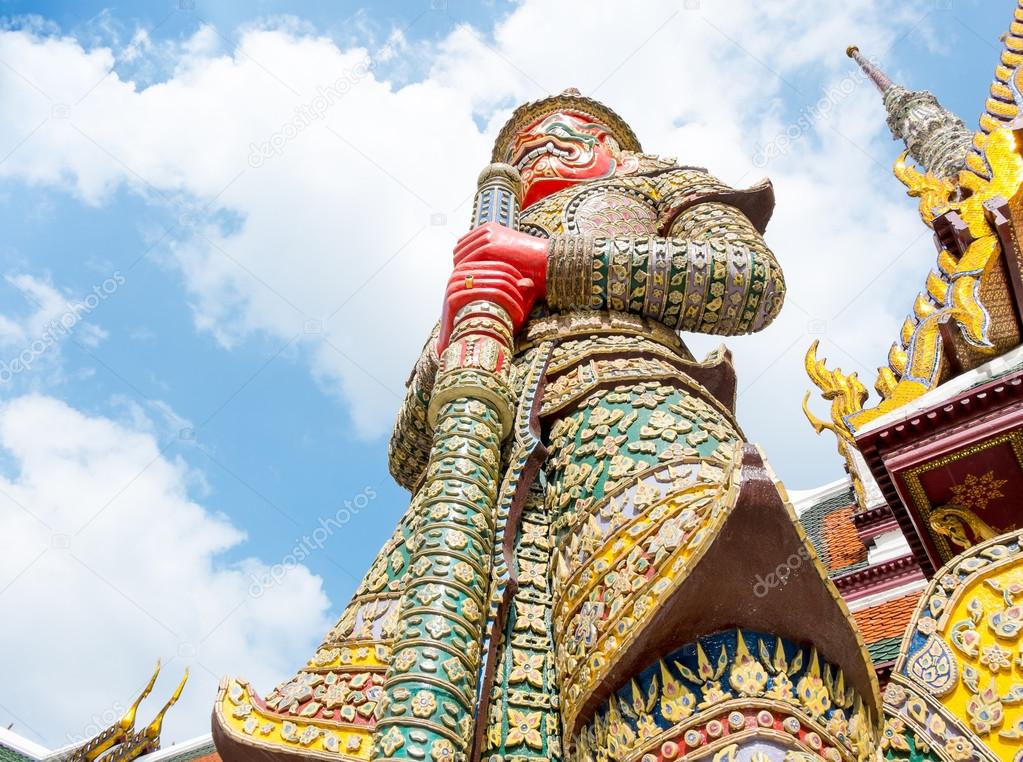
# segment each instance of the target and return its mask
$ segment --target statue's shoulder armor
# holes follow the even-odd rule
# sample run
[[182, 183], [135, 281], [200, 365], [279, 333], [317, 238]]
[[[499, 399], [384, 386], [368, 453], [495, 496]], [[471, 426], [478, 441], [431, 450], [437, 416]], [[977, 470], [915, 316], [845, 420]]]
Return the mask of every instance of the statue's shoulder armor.
[[679, 192], [690, 193], [698, 193], [727, 188], [728, 187], [711, 174], [704, 168], [692, 166], [676, 166], [651, 174], [651, 179], [656, 182], [659, 193], [666, 198]]
[[666, 235], [675, 218], [683, 211], [699, 203], [717, 201], [731, 205], [743, 212], [750, 220], [759, 232], [763, 233], [771, 216], [774, 206], [773, 186], [767, 178], [746, 189], [736, 189], [724, 183], [703, 169], [696, 167], [680, 166], [658, 173], [649, 179], [656, 182], [660, 216], [658, 230]]
[[681, 167], [675, 157], [667, 157], [651, 154], [623, 151], [620, 158], [621, 163], [625, 165], [635, 165], [630, 174], [652, 177], [661, 173], [678, 169], [701, 169], [696, 167]]
[[656, 231], [658, 196], [656, 177], [631, 175], [612, 177], [571, 186], [540, 200], [523, 211], [520, 218], [520, 230], [543, 237], [565, 234], [620, 235], [650, 235]]

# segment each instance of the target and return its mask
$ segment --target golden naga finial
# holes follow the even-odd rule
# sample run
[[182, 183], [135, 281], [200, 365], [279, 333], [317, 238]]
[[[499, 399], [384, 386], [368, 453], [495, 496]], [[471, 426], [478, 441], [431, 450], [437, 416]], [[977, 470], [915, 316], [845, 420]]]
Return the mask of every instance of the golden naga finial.
[[807, 392], [804, 397], [803, 404], [804, 413], [818, 434], [827, 429], [832, 431], [843, 440], [853, 443], [853, 432], [846, 418], [862, 409], [869, 393], [857, 376], [856, 372], [846, 375], [839, 369], [829, 370], [826, 366], [826, 358], [817, 359], [816, 353], [820, 342], [816, 339], [808, 349], [804, 359], [804, 365], [808, 376], [820, 390], [823, 398], [831, 402], [831, 421], [827, 422], [816, 417], [808, 408], [808, 403], [811, 393]]
[[120, 762], [129, 762], [137, 757], [159, 748], [159, 737], [162, 727], [163, 718], [170, 707], [179, 699], [188, 676], [188, 669], [171, 698], [147, 727], [139, 731], [135, 731], [135, 723], [138, 709], [142, 702], [152, 691], [161, 669], [161, 664], [158, 660], [155, 670], [146, 686], [119, 720], [63, 757], [64, 762], [94, 762], [98, 759], [116, 759]]
[[189, 670], [186, 668], [183, 676], [174, 693], [145, 730], [145, 735], [150, 739], [158, 739], [162, 728], [163, 720], [168, 710], [177, 702], [181, 695], [189, 676]]
[[818, 359], [816, 355], [819, 343], [816, 339], [808, 349], [804, 361], [806, 372], [815, 385], [820, 389], [823, 398], [831, 402], [831, 422], [821, 420], [810, 411], [808, 404], [811, 392], [807, 391], [803, 399], [802, 410], [817, 434], [827, 429], [836, 434], [838, 451], [846, 463], [846, 469], [850, 476], [858, 504], [862, 508], [866, 508], [866, 492], [851, 450], [855, 448], [853, 432], [847, 420], [848, 416], [861, 410], [868, 396], [867, 390], [859, 380], [855, 372], [845, 376], [840, 369], [829, 370], [826, 366], [826, 358]]
[[137, 711], [142, 702], [152, 691], [161, 669], [161, 661], [158, 660], [154, 671], [147, 685], [122, 717], [118, 723], [121, 729], [129, 734], [134, 728]]
[[907, 162], [908, 151], [904, 151], [894, 163], [893, 172], [897, 179], [905, 185], [909, 196], [919, 199], [919, 214], [926, 225], [931, 226], [934, 218], [949, 210], [952, 198], [956, 190], [955, 184], [949, 180], [937, 177], [929, 173], [923, 173]]
[[105, 754], [111, 749], [126, 742], [134, 732], [135, 721], [138, 708], [143, 700], [151, 693], [160, 670], [160, 662], [158, 661], [154, 672], [148, 683], [119, 721], [90, 739], [69, 754], [66, 762], [92, 762]]

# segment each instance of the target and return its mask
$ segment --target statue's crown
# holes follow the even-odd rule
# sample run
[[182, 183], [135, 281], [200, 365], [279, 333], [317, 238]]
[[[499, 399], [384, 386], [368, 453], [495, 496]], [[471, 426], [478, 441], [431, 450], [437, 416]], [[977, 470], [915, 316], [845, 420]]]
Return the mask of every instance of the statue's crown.
[[587, 115], [610, 131], [622, 149], [639, 152], [641, 148], [639, 141], [632, 129], [618, 114], [605, 105], [594, 99], [585, 97], [575, 88], [568, 88], [560, 94], [524, 104], [515, 109], [511, 117], [501, 130], [496, 139], [492, 155], [492, 161], [506, 161], [508, 152], [512, 145], [517, 134], [528, 125], [549, 114], [561, 111], [572, 111]]

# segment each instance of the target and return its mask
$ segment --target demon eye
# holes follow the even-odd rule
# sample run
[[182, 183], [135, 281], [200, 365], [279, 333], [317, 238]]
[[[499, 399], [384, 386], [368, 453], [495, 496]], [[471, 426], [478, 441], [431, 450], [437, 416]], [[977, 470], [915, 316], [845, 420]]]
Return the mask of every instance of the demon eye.
[[556, 123], [548, 127], [546, 133], [557, 137], [566, 138], [573, 137], [571, 132], [563, 123]]

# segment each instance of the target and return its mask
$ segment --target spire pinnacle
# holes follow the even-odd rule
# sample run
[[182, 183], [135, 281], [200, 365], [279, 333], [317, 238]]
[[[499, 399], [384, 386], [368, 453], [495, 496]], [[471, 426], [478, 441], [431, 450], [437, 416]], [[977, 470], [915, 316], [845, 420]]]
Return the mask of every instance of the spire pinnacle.
[[847, 48], [846, 52], [880, 91], [888, 117], [887, 122], [893, 138], [904, 142], [909, 154], [924, 171], [940, 179], [955, 180], [965, 163], [973, 135], [956, 115], [944, 108], [931, 92], [910, 90], [895, 83], [853, 45]]
[[883, 95], [894, 86], [892, 80], [882, 71], [862, 54], [857, 46], [851, 45], [846, 50], [847, 56], [854, 59], [863, 71], [874, 83]]

